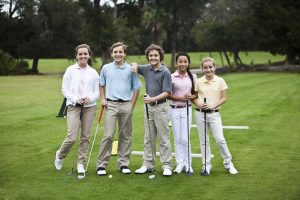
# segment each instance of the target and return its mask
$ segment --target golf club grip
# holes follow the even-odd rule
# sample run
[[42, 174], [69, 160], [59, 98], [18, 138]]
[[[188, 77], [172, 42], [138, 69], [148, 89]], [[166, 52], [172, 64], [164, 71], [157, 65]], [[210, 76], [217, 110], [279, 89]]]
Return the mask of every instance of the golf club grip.
[[100, 124], [100, 123], [104, 109], [106, 108], [102, 105], [99, 117], [98, 118], [98, 124]]
[[206, 103], [206, 98], [204, 98], [204, 103]]
[[[145, 103], [146, 111], [147, 119], [149, 119], [148, 105], [149, 104]], [[144, 96], [145, 97], [147, 97], [146, 93]]]
[[82, 119], [83, 109], [83, 104], [81, 104], [80, 119], [81, 120]]

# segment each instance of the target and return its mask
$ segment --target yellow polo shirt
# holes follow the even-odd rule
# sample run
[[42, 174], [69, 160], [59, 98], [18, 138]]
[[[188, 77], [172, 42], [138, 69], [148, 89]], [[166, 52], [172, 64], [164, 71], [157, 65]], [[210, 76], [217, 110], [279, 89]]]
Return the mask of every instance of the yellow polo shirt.
[[[221, 97], [221, 91], [228, 89], [228, 87], [224, 79], [218, 76], [214, 75], [214, 78], [211, 80], [207, 80], [204, 75], [203, 77], [197, 79], [197, 82], [195, 90], [198, 91], [198, 98], [202, 103], [204, 102], [204, 98], [206, 98], [206, 103], [211, 104], [213, 104], [217, 102]], [[221, 107], [220, 105], [219, 107], [215, 109], [220, 109]]]

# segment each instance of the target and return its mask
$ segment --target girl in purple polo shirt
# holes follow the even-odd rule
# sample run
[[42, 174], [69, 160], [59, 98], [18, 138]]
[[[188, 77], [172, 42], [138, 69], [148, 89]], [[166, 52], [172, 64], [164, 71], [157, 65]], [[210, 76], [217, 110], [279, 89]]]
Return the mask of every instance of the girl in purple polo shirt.
[[197, 95], [195, 91], [195, 83], [197, 79], [196, 75], [189, 72], [190, 58], [187, 53], [178, 53], [175, 58], [176, 59], [177, 69], [171, 76], [172, 78], [172, 91], [169, 97], [172, 101], [170, 106], [172, 107], [169, 112], [173, 130], [174, 137], [174, 141], [176, 164], [176, 168], [173, 172], [180, 174], [184, 169], [188, 173], [192, 174], [193, 170], [191, 166], [192, 159], [191, 158], [191, 147], [189, 139], [190, 127], [191, 127], [192, 115], [191, 100], [196, 99]]

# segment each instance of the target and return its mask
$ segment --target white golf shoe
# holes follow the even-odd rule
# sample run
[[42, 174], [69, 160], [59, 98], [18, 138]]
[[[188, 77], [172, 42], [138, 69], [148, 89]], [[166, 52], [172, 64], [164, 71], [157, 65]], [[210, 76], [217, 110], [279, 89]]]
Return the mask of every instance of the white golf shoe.
[[230, 164], [224, 164], [225, 169], [229, 171], [229, 173], [233, 175], [238, 174], [238, 172], [234, 166], [233, 163], [228, 163]]
[[62, 164], [63, 160], [58, 157], [59, 149], [56, 153], [55, 158], [55, 162], [54, 162], [56, 170], [61, 170], [62, 168]]
[[152, 170], [147, 168], [147, 167], [143, 165], [142, 167], [136, 170], [135, 169], [135, 174], [144, 174], [148, 172], [152, 172]]
[[84, 168], [83, 164], [79, 163], [78, 162], [77, 167], [78, 174], [82, 174], [86, 172]]
[[177, 166], [173, 172], [179, 174], [183, 171], [184, 165], [181, 164], [177, 165]]
[[130, 174], [131, 173], [130, 169], [126, 166], [121, 166], [120, 169], [121, 173], [126, 174]]
[[163, 176], [171, 176], [172, 174], [172, 173], [171, 169], [167, 168], [165, 168], [163, 172]]
[[97, 170], [97, 174], [100, 176], [105, 176], [106, 175], [106, 171], [104, 167], [98, 167]]
[[234, 166], [233, 165], [228, 169], [229, 173], [233, 175], [238, 174], [238, 172]]

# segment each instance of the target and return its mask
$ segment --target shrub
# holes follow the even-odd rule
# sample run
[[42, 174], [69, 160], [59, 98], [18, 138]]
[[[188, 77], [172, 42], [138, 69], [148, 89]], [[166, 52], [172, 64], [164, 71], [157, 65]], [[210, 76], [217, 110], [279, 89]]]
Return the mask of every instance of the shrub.
[[7, 53], [6, 53], [1, 50], [0, 51], [0, 75], [20, 75], [27, 74], [29, 67], [29, 63], [23, 60], [17, 60]]

